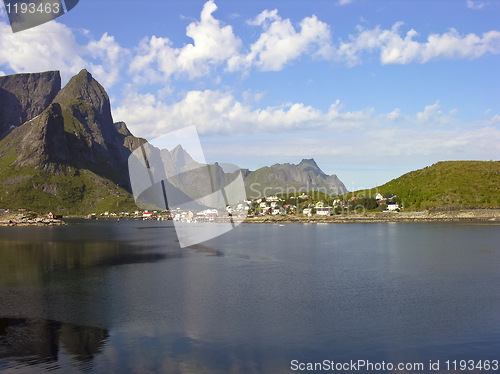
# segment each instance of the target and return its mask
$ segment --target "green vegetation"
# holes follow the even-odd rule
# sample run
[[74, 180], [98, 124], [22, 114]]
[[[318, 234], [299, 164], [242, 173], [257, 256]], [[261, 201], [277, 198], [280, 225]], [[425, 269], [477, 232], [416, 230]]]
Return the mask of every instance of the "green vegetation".
[[383, 195], [390, 194], [395, 194], [405, 210], [478, 208], [487, 208], [500, 207], [500, 161], [447, 161], [437, 163], [426, 168], [410, 172], [375, 189]]
[[13, 159], [10, 154], [0, 158], [0, 175], [2, 192], [0, 196], [0, 208], [25, 208], [41, 213], [45, 213], [49, 211], [58, 212], [65, 215], [72, 214], [87, 214], [92, 211], [128, 211], [137, 209], [131, 194], [110, 181], [84, 169], [79, 170], [69, 166], [63, 172], [53, 173], [38, 169], [26, 167], [18, 168], [12, 165]]

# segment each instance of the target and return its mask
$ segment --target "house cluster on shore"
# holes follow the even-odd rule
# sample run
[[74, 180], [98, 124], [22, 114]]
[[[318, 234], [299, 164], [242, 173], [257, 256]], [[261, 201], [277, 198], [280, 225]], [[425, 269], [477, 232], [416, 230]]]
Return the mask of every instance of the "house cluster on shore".
[[133, 212], [104, 212], [99, 215], [92, 213], [86, 217], [90, 219], [107, 218], [126, 218], [146, 220], [172, 220], [178, 222], [229, 222], [233, 220], [243, 220], [247, 217], [286, 215], [323, 216], [328, 216], [362, 210], [369, 210], [378, 209], [379, 211], [392, 212], [401, 210], [394, 195], [383, 196], [379, 193], [370, 198], [354, 196], [347, 198], [339, 198], [327, 200], [327, 196], [322, 200], [315, 198], [309, 194], [303, 192], [301, 195], [291, 196], [279, 196], [275, 195], [252, 199], [248, 199], [222, 209], [205, 209], [200, 211], [176, 209], [168, 210], [137, 210]]

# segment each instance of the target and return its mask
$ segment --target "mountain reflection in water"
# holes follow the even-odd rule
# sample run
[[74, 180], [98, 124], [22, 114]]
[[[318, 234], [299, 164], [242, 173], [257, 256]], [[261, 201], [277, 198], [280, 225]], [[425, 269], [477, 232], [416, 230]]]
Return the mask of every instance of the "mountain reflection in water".
[[73, 362], [86, 364], [101, 352], [109, 336], [108, 330], [95, 327], [78, 325], [49, 320], [17, 318], [0, 318], [0, 358], [16, 361], [23, 365], [34, 365], [58, 363], [60, 353], [63, 349], [67, 355], [71, 356]]
[[227, 234], [190, 248], [180, 249], [170, 222], [136, 221], [98, 221], [51, 228], [0, 228], [0, 372], [28, 374], [48, 371], [62, 373], [200, 373], [221, 374], [290, 373], [291, 360], [303, 362], [366, 360], [374, 362], [423, 362], [468, 359], [495, 360], [500, 350], [500, 299], [498, 289], [500, 282], [500, 232], [497, 226], [448, 223], [417, 223], [329, 225], [242, 225]]

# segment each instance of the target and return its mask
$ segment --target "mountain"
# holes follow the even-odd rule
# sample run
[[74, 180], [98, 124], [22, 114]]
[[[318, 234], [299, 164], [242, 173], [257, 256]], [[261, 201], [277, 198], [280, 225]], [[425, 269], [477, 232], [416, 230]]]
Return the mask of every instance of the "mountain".
[[[86, 70], [82, 70], [79, 74], [72, 78], [64, 88], [45, 97], [53, 100], [38, 114], [18, 127], [16, 122], [4, 122], [11, 130], [0, 142], [0, 183], [2, 187], [0, 198], [0, 206], [14, 208], [27, 208], [42, 212], [49, 210], [56, 211], [66, 214], [83, 213], [91, 211], [131, 209], [135, 207], [130, 188], [127, 159], [133, 149], [139, 146], [144, 140], [133, 137], [123, 123], [113, 124], [111, 113], [109, 99], [104, 89]], [[47, 86], [47, 76], [42, 73], [29, 77], [23, 76], [20, 82], [30, 82], [27, 95], [32, 98], [30, 102], [47, 103], [40, 99], [43, 95], [31, 95], [41, 83], [37, 79]], [[38, 111], [22, 113], [21, 118], [28, 118]], [[14, 92], [18, 97], [22, 97], [20, 88], [15, 88]]]
[[304, 159], [297, 165], [288, 163], [282, 164], [278, 164], [268, 167], [263, 167], [259, 169], [245, 173], [245, 184], [247, 188], [247, 195], [252, 198], [282, 193], [287, 193], [317, 191], [333, 195], [341, 195], [348, 191], [336, 175], [328, 175], [321, 170], [314, 159]]
[[0, 77], [0, 140], [13, 129], [32, 119], [42, 113], [53, 100], [58, 92], [61, 88], [61, 79], [58, 71], [49, 71], [49, 72], [26, 74], [18, 74]]
[[[132, 135], [125, 122], [114, 122], [111, 113], [110, 100], [104, 88], [84, 69], [74, 77], [62, 88], [59, 72], [50, 72], [12, 75], [0, 78], [0, 208], [26, 208], [41, 212], [53, 211], [67, 215], [106, 211], [135, 210], [129, 167], [129, 155], [147, 141]], [[139, 173], [144, 176], [139, 183], [143, 196], [159, 207], [165, 206], [163, 189], [167, 188], [173, 199], [182, 202], [195, 198], [204, 204], [204, 198], [234, 181], [239, 174], [222, 164], [203, 165], [197, 161], [179, 144], [172, 150], [160, 150], [151, 146], [151, 160], [161, 160], [161, 164], [154, 165], [159, 172], [165, 171], [174, 176], [163, 184], [159, 182], [150, 187], [151, 171], [139, 163]], [[258, 192], [260, 197], [287, 191], [306, 191], [315, 190], [339, 194], [347, 191], [335, 175], [329, 176], [322, 171], [313, 159], [306, 159], [297, 165], [289, 164], [278, 164], [253, 171], [243, 170], [248, 196]]]
[[433, 209], [442, 207], [487, 208], [500, 206], [500, 161], [444, 161], [422, 169], [410, 172], [404, 175], [376, 188], [382, 195], [395, 194], [406, 209]]

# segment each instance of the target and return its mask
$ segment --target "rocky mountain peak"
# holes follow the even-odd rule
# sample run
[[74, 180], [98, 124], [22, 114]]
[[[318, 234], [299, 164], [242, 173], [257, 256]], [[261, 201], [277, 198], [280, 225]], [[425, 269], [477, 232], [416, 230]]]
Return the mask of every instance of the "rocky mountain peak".
[[59, 103], [63, 110], [74, 117], [79, 124], [81, 129], [76, 131], [78, 136], [90, 136], [91, 141], [107, 149], [107, 144], [114, 142], [118, 132], [113, 122], [109, 98], [104, 88], [92, 76], [85, 68], [80, 73], [70, 79], [66, 86], [61, 89], [53, 101]]
[[70, 80], [62, 90], [58, 94], [54, 100], [63, 104], [69, 101], [83, 101], [88, 103], [105, 117], [111, 118], [110, 100], [105, 90], [98, 81], [94, 79], [90, 73], [84, 68], [80, 73], [70, 79]]
[[298, 166], [302, 165], [303, 166], [309, 166], [314, 168], [319, 169], [319, 167], [313, 157], [309, 159], [302, 159], [302, 160], [298, 165]]
[[307, 172], [312, 172], [313, 174], [318, 175], [326, 176], [326, 175], [319, 167], [313, 157], [309, 159], [303, 159], [297, 166], [297, 167], [300, 171]]

